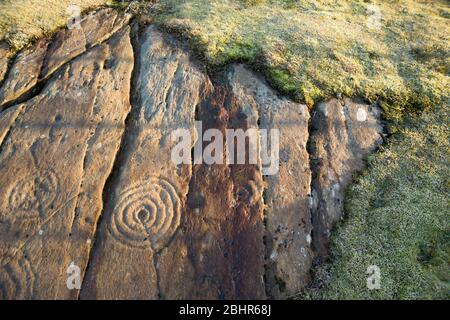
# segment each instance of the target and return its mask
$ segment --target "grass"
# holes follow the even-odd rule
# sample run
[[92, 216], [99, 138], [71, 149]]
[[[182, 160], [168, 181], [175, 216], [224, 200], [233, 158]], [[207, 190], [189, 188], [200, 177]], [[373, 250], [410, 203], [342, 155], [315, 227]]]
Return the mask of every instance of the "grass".
[[274, 86], [284, 93], [310, 106], [319, 101], [340, 94], [363, 97], [370, 101], [380, 100], [384, 109], [386, 118], [394, 122], [399, 121], [405, 113], [428, 109], [449, 99], [449, 75], [450, 65], [449, 44], [450, 26], [449, 21], [450, 11], [447, 1], [374, 1], [370, 3], [356, 0], [338, 1], [327, 0], [317, 1], [297, 0], [185, 0], [159, 0], [157, 4], [156, 23], [189, 38], [193, 47], [200, 51], [207, 63], [212, 66], [221, 66], [232, 61], [245, 61], [262, 70]]
[[[449, 138], [449, 113], [447, 108], [438, 108], [434, 113], [423, 114], [420, 118], [407, 119], [407, 128], [402, 129], [382, 152], [373, 155], [369, 162], [369, 170], [363, 174], [349, 190], [346, 202], [346, 219], [332, 234], [332, 262], [322, 266], [316, 271], [316, 281], [306, 295], [310, 298], [335, 299], [450, 299], [450, 215], [449, 200], [450, 192], [449, 155], [450, 151]], [[381, 288], [377, 290], [368, 290], [366, 283], [368, 275], [366, 271], [370, 265], [377, 265], [381, 271]]]

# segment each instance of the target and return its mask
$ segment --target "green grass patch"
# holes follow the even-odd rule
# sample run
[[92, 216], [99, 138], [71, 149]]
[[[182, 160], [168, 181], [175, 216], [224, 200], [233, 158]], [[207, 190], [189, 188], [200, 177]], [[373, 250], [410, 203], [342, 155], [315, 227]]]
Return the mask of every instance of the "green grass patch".
[[205, 61], [212, 66], [221, 66], [229, 62], [242, 60], [250, 62], [263, 71], [274, 86], [295, 99], [311, 106], [318, 101], [340, 94], [363, 97], [370, 101], [380, 100], [384, 103], [386, 117], [396, 123], [405, 113], [430, 109], [448, 99], [450, 55], [449, 40], [450, 29], [448, 3], [444, 1], [363, 1], [349, 0], [345, 1], [267, 0], [159, 0], [156, 5], [155, 21], [161, 26], [181, 33], [192, 41], [194, 48], [201, 53]]
[[[389, 146], [369, 159], [369, 170], [359, 177], [355, 183], [349, 188], [346, 200], [346, 218], [332, 234], [331, 262], [320, 267], [316, 272], [316, 281], [306, 295], [310, 298], [341, 299], [450, 299], [450, 222], [449, 193], [450, 189], [449, 158], [450, 149], [449, 138], [448, 108], [438, 108], [435, 113], [424, 114], [419, 118], [407, 118], [407, 126], [394, 136]], [[368, 290], [367, 285], [367, 268], [371, 265], [377, 265], [381, 271], [381, 288], [377, 290]]]

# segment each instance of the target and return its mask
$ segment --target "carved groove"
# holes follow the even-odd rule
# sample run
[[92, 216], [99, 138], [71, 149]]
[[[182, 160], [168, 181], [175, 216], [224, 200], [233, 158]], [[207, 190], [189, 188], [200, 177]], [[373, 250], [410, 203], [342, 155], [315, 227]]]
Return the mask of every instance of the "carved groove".
[[29, 175], [15, 183], [8, 192], [8, 198], [9, 210], [14, 213], [14, 219], [31, 219], [38, 218], [40, 209], [44, 210], [49, 208], [56, 196], [58, 189], [58, 179], [55, 173], [51, 170], [47, 170], [42, 173], [34, 174]]
[[180, 200], [175, 186], [169, 181], [163, 178], [152, 177], [148, 181], [144, 181], [126, 190], [120, 195], [119, 200], [114, 210], [109, 228], [112, 235], [119, 241], [128, 245], [136, 247], [152, 247], [155, 251], [164, 246], [174, 233], [180, 224], [181, 210]]
[[25, 299], [32, 298], [35, 279], [35, 276], [30, 263], [26, 256], [22, 256], [19, 260], [15, 259], [0, 267], [0, 300]]

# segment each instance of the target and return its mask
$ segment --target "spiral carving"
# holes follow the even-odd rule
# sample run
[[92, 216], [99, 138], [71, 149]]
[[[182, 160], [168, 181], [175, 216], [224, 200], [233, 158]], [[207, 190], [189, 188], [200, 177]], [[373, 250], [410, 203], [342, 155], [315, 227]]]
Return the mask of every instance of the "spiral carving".
[[35, 277], [29, 260], [24, 255], [17, 260], [13, 260], [4, 265], [0, 269], [0, 300], [24, 299], [28, 299], [32, 298]]
[[58, 180], [56, 175], [52, 170], [48, 170], [41, 173], [33, 174], [29, 175], [24, 178], [17, 181], [10, 189], [8, 193], [8, 200], [9, 210], [14, 213], [14, 219], [22, 219], [35, 218], [39, 217], [39, 208], [47, 209], [52, 203], [56, 196], [58, 188]]
[[125, 190], [120, 196], [113, 213], [110, 225], [110, 232], [117, 240], [131, 246], [140, 247], [151, 247], [156, 250], [162, 247], [170, 238], [174, 233], [180, 224], [181, 208], [181, 203], [176, 188], [171, 182], [166, 179], [157, 177], [152, 178]]

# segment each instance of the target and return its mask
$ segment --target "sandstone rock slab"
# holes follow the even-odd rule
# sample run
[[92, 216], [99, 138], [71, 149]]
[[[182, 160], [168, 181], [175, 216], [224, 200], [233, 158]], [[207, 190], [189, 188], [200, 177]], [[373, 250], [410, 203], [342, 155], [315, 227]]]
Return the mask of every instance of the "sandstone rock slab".
[[[264, 272], [264, 236], [263, 213], [264, 206], [262, 197], [264, 186], [260, 169], [257, 163], [236, 164], [233, 160], [229, 165], [226, 150], [226, 130], [257, 128], [258, 110], [239, 104], [226, 84], [217, 83], [208, 92], [199, 107], [197, 119], [201, 121], [203, 135], [212, 129], [222, 134], [222, 150], [216, 150], [223, 158], [223, 163], [205, 164], [194, 164], [187, 202], [186, 217], [182, 228], [170, 246], [162, 251], [158, 260], [160, 275], [160, 285], [162, 296], [169, 299], [265, 299]], [[207, 148], [208, 143], [199, 142]], [[244, 147], [249, 152], [249, 144]]]
[[[48, 48], [45, 40], [18, 55], [0, 91], [0, 95], [8, 108], [0, 113], [0, 270], [0, 299], [54, 298], [141, 299], [242, 299], [289, 298], [300, 292], [309, 281], [309, 272], [315, 254], [326, 256], [330, 230], [342, 215], [345, 189], [355, 173], [364, 167], [364, 159], [382, 141], [378, 107], [356, 100], [331, 100], [318, 105], [311, 118], [312, 134], [308, 132], [310, 116], [307, 107], [282, 98], [254, 73], [242, 65], [232, 65], [211, 80], [182, 44], [151, 26], [134, 30], [136, 54], [131, 44], [130, 27], [124, 27], [130, 17], [110, 9], [103, 9], [85, 17], [78, 28], [59, 31]], [[258, 159], [256, 163], [227, 163], [226, 138], [220, 151], [226, 162], [217, 164], [199, 163], [194, 158], [183, 164], [175, 164], [171, 156], [176, 142], [171, 137], [175, 129], [185, 129], [195, 142], [195, 120], [201, 121], [203, 134], [212, 129], [226, 137], [227, 129], [278, 131], [279, 142], [273, 170], [267, 171], [263, 147], [265, 137], [259, 134], [256, 143]], [[25, 103], [9, 107], [10, 102], [24, 96], [37, 84], [40, 65], [43, 91]], [[78, 272], [81, 291], [72, 278], [72, 272]], [[209, 143], [196, 140], [205, 150]], [[244, 142], [246, 153], [253, 146]], [[311, 158], [306, 150], [309, 138]]]
[[285, 298], [297, 294], [309, 282], [309, 271], [313, 257], [311, 245], [311, 218], [308, 199], [310, 192], [311, 172], [309, 168], [309, 156], [307, 150], [309, 113], [306, 106], [281, 98], [260, 79], [254, 74], [241, 65], [235, 65], [227, 77], [238, 102], [243, 105], [252, 105], [259, 111], [259, 128], [263, 130], [279, 130], [279, 162], [274, 164], [280, 168], [265, 177], [267, 185], [265, 192], [265, 209], [266, 231], [265, 235], [266, 255], [266, 280], [267, 292], [271, 298]]
[[147, 28], [139, 39], [141, 43], [138, 58], [138, 76], [136, 86], [136, 104], [122, 157], [121, 168], [110, 194], [98, 236], [98, 244], [94, 253], [81, 298], [116, 299], [155, 299], [159, 297], [158, 280], [158, 269], [156, 260], [158, 252], [169, 244], [178, 231], [183, 220], [184, 206], [191, 176], [191, 165], [177, 166], [171, 160], [171, 149], [176, 143], [170, 139], [172, 131], [178, 127], [193, 131], [195, 107], [199, 103], [201, 87], [207, 82], [206, 76], [191, 62], [187, 53], [178, 47], [172, 38], [166, 38], [152, 26]]
[[319, 257], [327, 256], [328, 248], [328, 241], [331, 229], [342, 216], [343, 212], [345, 189], [352, 180], [352, 176], [363, 169], [365, 165], [364, 159], [367, 155], [375, 150], [378, 145], [382, 143], [382, 127], [380, 121], [380, 111], [377, 106], [367, 104], [359, 100], [354, 100], [347, 98], [342, 101], [335, 99], [318, 104], [312, 119], [311, 154], [312, 159], [311, 163], [314, 173], [312, 187], [312, 206], [314, 230], [314, 244]]
[[1, 147], [4, 140], [9, 132], [12, 125], [13, 125], [21, 111], [22, 111], [23, 107], [22, 105], [18, 105], [20, 106], [15, 106], [10, 108], [6, 110], [0, 114], [0, 145]]
[[[69, 285], [67, 270], [72, 265], [82, 278], [89, 256], [91, 242], [102, 207], [102, 192], [104, 184], [111, 170], [124, 128], [124, 120], [130, 109], [128, 98], [131, 74], [133, 67], [133, 54], [128, 30], [124, 30], [105, 44], [94, 48], [65, 66], [49, 80], [42, 93], [18, 107], [23, 109], [3, 142], [0, 157], [0, 228], [0, 266], [1, 270], [0, 283], [2, 297], [9, 299], [37, 299], [76, 298], [79, 292]], [[1, 123], [6, 120], [16, 108], [12, 108], [1, 114]]]
[[12, 54], [9, 45], [5, 42], [0, 42], [0, 83], [1, 83], [6, 75], [8, 68], [8, 61]]
[[49, 46], [40, 78], [45, 79], [65, 63], [69, 61], [82, 53], [87, 49], [107, 39], [113, 34], [127, 24], [130, 18], [130, 15], [119, 12], [110, 8], [105, 8], [92, 13], [84, 17], [78, 24], [74, 24], [71, 28], [61, 30], [57, 32]]
[[45, 39], [41, 39], [30, 47], [25, 49], [17, 55], [3, 84], [0, 89], [0, 107], [20, 97], [29, 91], [37, 84], [39, 75], [45, 55], [48, 43]]
[[5, 78], [6, 74], [8, 71], [8, 61], [12, 54], [8, 44], [6, 42], [2, 41], [0, 43], [0, 82], [1, 84], [4, 78]]

